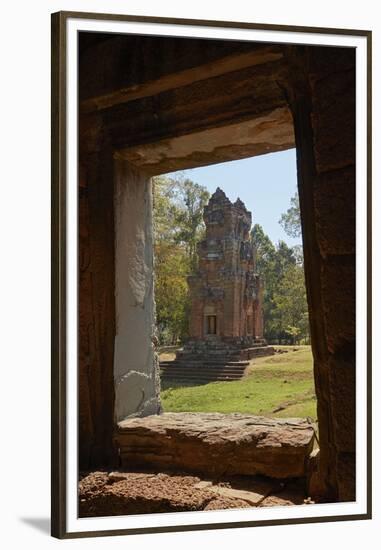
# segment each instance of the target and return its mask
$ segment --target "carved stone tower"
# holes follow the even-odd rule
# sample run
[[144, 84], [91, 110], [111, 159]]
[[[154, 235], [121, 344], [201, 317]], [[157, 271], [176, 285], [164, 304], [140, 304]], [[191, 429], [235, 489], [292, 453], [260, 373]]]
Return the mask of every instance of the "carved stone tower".
[[263, 338], [263, 309], [262, 305], [263, 287], [260, 278], [255, 272], [255, 250], [249, 238], [249, 233], [251, 226], [251, 214], [240, 199], [233, 204], [218, 187], [204, 210], [204, 220], [206, 228], [206, 237], [198, 246], [199, 265], [198, 272], [188, 278], [188, 282], [191, 296], [191, 309], [189, 333], [190, 341], [222, 341], [232, 344], [251, 346], [255, 341]]
[[188, 280], [191, 302], [189, 338], [183, 347], [177, 351], [175, 361], [160, 361], [162, 380], [180, 381], [188, 381], [200, 383], [219, 380], [236, 380], [242, 377], [252, 358], [274, 354], [274, 349], [263, 340], [263, 286], [260, 278], [255, 272], [255, 250], [249, 238], [249, 233], [251, 226], [251, 214], [240, 199], [233, 204], [218, 187], [204, 210], [204, 218], [206, 229], [205, 239], [198, 244], [198, 270]]

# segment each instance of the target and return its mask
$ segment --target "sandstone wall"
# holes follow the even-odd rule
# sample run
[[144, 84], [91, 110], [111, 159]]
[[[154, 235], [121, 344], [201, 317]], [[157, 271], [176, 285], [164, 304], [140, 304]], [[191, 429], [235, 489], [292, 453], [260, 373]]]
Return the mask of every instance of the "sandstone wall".
[[112, 442], [113, 427], [114, 385], [112, 368], [114, 353], [115, 319], [114, 284], [114, 223], [113, 200], [114, 196], [112, 151], [106, 143], [99, 143], [99, 149], [95, 146], [82, 152], [81, 159], [79, 198], [79, 315], [78, 372], [79, 394], [79, 445], [80, 467], [88, 468], [94, 465], [107, 464], [115, 460], [116, 454]]
[[319, 424], [321, 491], [329, 498], [342, 501], [355, 499], [355, 126], [355, 50], [350, 48], [310, 48], [292, 48], [289, 53], [290, 73], [288, 88], [294, 119], [297, 151], [299, 191], [302, 219], [307, 292], [311, 330]]

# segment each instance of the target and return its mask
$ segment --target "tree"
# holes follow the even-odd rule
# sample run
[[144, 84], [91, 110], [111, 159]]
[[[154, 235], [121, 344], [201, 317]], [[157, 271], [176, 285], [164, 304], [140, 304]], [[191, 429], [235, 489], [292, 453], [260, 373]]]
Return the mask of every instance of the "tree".
[[196, 245], [204, 230], [202, 215], [204, 206], [209, 198], [209, 194], [205, 188], [189, 180], [160, 176], [153, 179], [153, 198], [155, 271], [156, 314], [159, 342], [163, 344], [174, 344], [186, 337], [188, 328], [189, 304], [187, 277], [194, 269], [196, 261]]
[[273, 294], [276, 283], [276, 274], [275, 270], [276, 256], [276, 249], [270, 238], [264, 233], [263, 229], [259, 224], [255, 224], [252, 229], [250, 235], [255, 248], [256, 256], [256, 272], [261, 276], [264, 286], [263, 306], [264, 314], [265, 338], [270, 339], [274, 338], [272, 322], [274, 315], [274, 311]]
[[204, 208], [209, 199], [209, 193], [206, 188], [186, 178], [184, 181], [178, 181], [178, 199], [180, 202], [175, 220], [178, 228], [178, 233], [176, 239], [178, 243], [184, 243], [189, 257], [191, 268], [195, 269], [197, 262], [197, 244], [202, 238], [205, 229], [203, 219], [203, 214]]
[[272, 242], [268, 236], [264, 233], [263, 229], [259, 224], [255, 224], [251, 231], [251, 239], [255, 247], [256, 253], [256, 262], [257, 270], [261, 275], [265, 275], [268, 270], [268, 266], [275, 260], [275, 248]]
[[305, 285], [304, 272], [303, 266], [296, 265], [290, 265], [284, 273], [275, 291], [273, 296], [276, 314], [276, 321], [280, 335], [283, 331], [290, 336], [292, 340], [292, 344], [299, 343], [300, 339], [308, 337], [308, 316]]
[[178, 340], [182, 340], [187, 333], [187, 322], [189, 311], [188, 289], [187, 284], [187, 277], [189, 273], [189, 262], [185, 250], [180, 247], [175, 247], [170, 243], [162, 243], [154, 249], [156, 253], [155, 267], [156, 320], [159, 338], [160, 343], [176, 344]]
[[275, 262], [274, 270], [275, 269], [276, 276], [278, 280], [283, 277], [286, 270], [291, 266], [296, 264], [296, 259], [294, 255], [294, 250], [288, 246], [283, 240], [278, 242], [276, 249]]
[[281, 215], [279, 222], [288, 236], [291, 237], [296, 238], [301, 236], [301, 221], [299, 199], [297, 191], [294, 195], [290, 201], [291, 205], [287, 211]]
[[264, 232], [262, 227], [256, 223], [251, 232], [251, 237], [256, 249], [257, 260], [256, 265], [257, 272], [262, 278], [264, 282], [264, 314], [265, 338], [271, 341], [287, 341], [292, 344], [308, 337], [308, 317], [304, 278], [304, 271], [302, 250], [300, 246], [290, 247], [283, 241], [279, 241], [277, 245], [273, 244], [271, 240]]
[[299, 265], [303, 266], [304, 262], [303, 248], [302, 245], [294, 245], [292, 248], [294, 257], [297, 265]]

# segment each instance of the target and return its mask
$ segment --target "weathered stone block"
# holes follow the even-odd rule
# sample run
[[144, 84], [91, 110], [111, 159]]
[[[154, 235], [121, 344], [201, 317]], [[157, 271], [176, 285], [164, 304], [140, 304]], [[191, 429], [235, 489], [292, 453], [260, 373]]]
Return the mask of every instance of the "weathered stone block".
[[316, 165], [316, 170], [320, 173], [338, 169], [354, 164], [355, 159], [355, 71], [339, 72], [320, 81], [314, 86], [312, 99], [313, 107], [312, 120], [314, 132], [314, 141]]
[[127, 515], [193, 511], [204, 510], [211, 502], [215, 502], [215, 509], [235, 507], [250, 507], [249, 503], [236, 497], [222, 496], [215, 492], [210, 491], [209, 487], [197, 488], [198, 477], [188, 476], [172, 476], [161, 473], [154, 475], [138, 473], [129, 473], [118, 475], [112, 472], [108, 476], [107, 472], [93, 472], [82, 479], [79, 484], [79, 517], [85, 517]]
[[355, 452], [355, 427], [356, 423], [355, 412], [355, 353], [351, 356], [344, 359], [340, 357], [331, 356], [328, 362], [330, 385], [330, 398], [332, 410], [332, 418], [334, 430], [335, 445], [340, 452]]
[[311, 454], [308, 460], [307, 473], [307, 494], [312, 498], [317, 501], [323, 500], [325, 496], [326, 490], [325, 486], [321, 478], [319, 465], [320, 459], [320, 449], [314, 449]]
[[79, 361], [79, 460], [82, 468], [87, 468], [94, 464], [102, 465], [114, 461], [112, 444], [114, 388], [112, 368], [114, 351], [115, 315], [114, 292], [114, 231], [113, 208], [113, 162], [111, 150], [104, 143], [105, 147], [102, 153], [83, 155], [80, 172], [81, 184], [79, 195], [79, 299], [78, 307], [79, 327], [78, 357]]
[[339, 502], [351, 501], [355, 501], [356, 497], [356, 468], [355, 453], [338, 453], [336, 462], [337, 474], [339, 497]]
[[316, 220], [317, 235], [318, 243], [322, 256], [328, 255], [355, 254], [355, 169], [352, 165], [351, 167], [346, 168], [321, 175], [314, 189], [314, 197]]
[[[175, 512], [255, 507], [284, 504], [302, 504], [305, 496], [302, 485], [291, 480], [287, 483], [274, 480], [252, 477], [217, 480], [202, 480], [198, 477], [190, 475], [113, 471], [115, 472], [95, 471], [81, 477], [79, 484], [79, 517], [87, 517], [166, 512]], [[291, 501], [281, 502], [291, 497]]]
[[355, 65], [355, 57], [356, 53], [355, 48], [347, 48], [327, 47], [309, 47], [309, 73], [312, 84], [330, 75], [354, 69]]
[[333, 353], [355, 340], [355, 257], [351, 255], [349, 256], [342, 256], [328, 257], [322, 264], [322, 271], [321, 275], [323, 310], [325, 321], [326, 338], [328, 350]]
[[123, 468], [150, 467], [160, 470], [172, 470], [200, 472], [211, 476], [232, 475], [254, 475], [259, 474], [275, 478], [303, 477], [306, 473], [306, 460], [312, 450], [314, 433], [311, 425], [302, 419], [273, 419], [251, 415], [208, 413], [163, 413], [165, 414], [119, 422], [116, 436]]

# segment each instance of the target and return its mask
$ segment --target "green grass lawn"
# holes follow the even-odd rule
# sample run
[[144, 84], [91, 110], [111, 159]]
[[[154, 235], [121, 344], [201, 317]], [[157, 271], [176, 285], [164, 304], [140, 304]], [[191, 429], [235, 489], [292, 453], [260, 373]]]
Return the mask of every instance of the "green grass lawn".
[[304, 417], [308, 416], [316, 420], [316, 399], [314, 389], [312, 354], [309, 346], [301, 346], [297, 348], [290, 346], [282, 346], [282, 349], [288, 349], [287, 353], [267, 357], [254, 360], [248, 370], [247, 376], [241, 380], [229, 382], [215, 382], [197, 386], [182, 386], [164, 389], [161, 393], [163, 407], [165, 412], [218, 412], [225, 413], [236, 412], [275, 417]]

